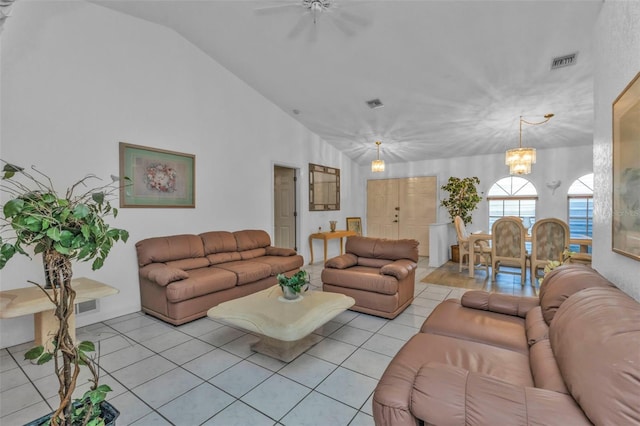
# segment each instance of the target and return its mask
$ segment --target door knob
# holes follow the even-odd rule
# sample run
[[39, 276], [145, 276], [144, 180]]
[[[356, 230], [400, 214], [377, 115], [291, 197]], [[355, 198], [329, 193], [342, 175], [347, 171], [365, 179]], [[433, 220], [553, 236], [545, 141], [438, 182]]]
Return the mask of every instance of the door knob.
[[398, 223], [398, 220], [394, 220], [393, 223]]

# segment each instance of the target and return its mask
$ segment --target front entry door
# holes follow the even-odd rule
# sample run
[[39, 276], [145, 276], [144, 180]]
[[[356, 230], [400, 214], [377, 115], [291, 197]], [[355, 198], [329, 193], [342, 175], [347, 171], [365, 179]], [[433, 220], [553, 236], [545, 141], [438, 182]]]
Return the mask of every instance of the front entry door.
[[278, 166], [274, 166], [274, 245], [280, 247], [291, 248], [297, 250], [296, 243], [296, 218], [297, 214], [296, 209], [296, 180], [295, 169]]

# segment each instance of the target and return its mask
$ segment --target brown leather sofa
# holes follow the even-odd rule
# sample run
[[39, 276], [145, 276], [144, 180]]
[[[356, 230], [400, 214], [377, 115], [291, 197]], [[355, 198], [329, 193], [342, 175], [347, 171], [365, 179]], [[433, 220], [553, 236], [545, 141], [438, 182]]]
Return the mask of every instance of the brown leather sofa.
[[595, 271], [583, 265], [566, 265], [551, 272], [543, 281], [538, 299], [469, 290], [460, 300], [448, 300], [438, 305], [422, 326], [421, 332], [410, 339], [396, 355], [381, 378], [373, 396], [373, 412], [376, 425], [583, 425], [640, 425], [640, 304], [618, 289]]
[[142, 310], [171, 324], [178, 325], [206, 316], [208, 309], [222, 302], [245, 296], [277, 284], [276, 274], [283, 273], [288, 276], [298, 271], [303, 264], [303, 258], [291, 249], [272, 247], [269, 235], [263, 230], [244, 230], [235, 232], [217, 231], [194, 235], [189, 234], [150, 238], [136, 243], [139, 271], [139, 280]]
[[324, 291], [344, 294], [355, 299], [355, 303], [350, 309], [356, 311], [392, 319], [404, 310], [414, 299], [415, 275], [418, 258], [418, 240], [391, 240], [354, 236], [348, 238], [345, 247], [345, 254], [328, 260], [325, 264], [321, 277]]

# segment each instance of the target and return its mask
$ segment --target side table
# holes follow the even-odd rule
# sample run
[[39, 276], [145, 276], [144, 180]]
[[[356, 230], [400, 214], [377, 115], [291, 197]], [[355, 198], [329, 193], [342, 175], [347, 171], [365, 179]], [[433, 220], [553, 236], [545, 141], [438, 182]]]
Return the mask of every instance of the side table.
[[358, 235], [355, 231], [343, 230], [337, 230], [335, 231], [323, 232], [311, 234], [309, 237], [310, 255], [310, 260], [309, 265], [313, 264], [313, 239], [319, 239], [323, 240], [324, 244], [324, 263], [327, 259], [327, 240], [339, 238], [340, 240], [340, 254], [343, 255], [343, 237], [354, 236]]
[[[58, 320], [55, 316], [54, 305], [38, 286], [34, 285], [30, 287], [0, 291], [0, 318], [11, 318], [30, 314], [34, 314], [35, 346], [42, 345], [47, 349], [51, 349], [52, 339], [58, 329]], [[118, 289], [91, 279], [82, 277], [72, 280], [72, 286], [76, 293], [75, 303], [79, 303], [100, 298], [119, 293]], [[71, 336], [75, 342], [75, 312], [69, 318], [69, 329]]]

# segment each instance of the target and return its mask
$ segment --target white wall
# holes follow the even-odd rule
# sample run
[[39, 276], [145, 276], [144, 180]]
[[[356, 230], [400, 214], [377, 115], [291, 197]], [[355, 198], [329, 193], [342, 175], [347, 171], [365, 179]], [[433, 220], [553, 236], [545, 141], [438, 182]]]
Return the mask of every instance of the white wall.
[[[483, 193], [483, 200], [473, 214], [473, 224], [469, 226], [470, 230], [481, 230], [488, 231], [489, 216], [486, 194], [491, 186], [498, 180], [509, 175], [508, 167], [504, 163], [504, 153], [491, 155], [422, 161], [403, 164], [387, 164], [385, 173], [371, 173], [370, 168], [360, 167], [361, 179], [359, 183], [363, 199], [357, 201], [366, 204], [366, 187], [368, 179], [377, 179], [398, 178], [414, 176], [437, 176], [439, 188], [444, 185], [450, 176], [463, 177], [477, 176], [480, 180], [478, 191]], [[532, 173], [523, 177], [532, 182], [538, 191], [537, 218], [557, 217], [567, 221], [567, 190], [574, 180], [592, 171], [592, 148], [589, 144], [572, 148], [562, 148], [543, 150], [537, 150], [537, 162], [532, 168]], [[449, 222], [450, 219], [446, 210], [440, 206], [438, 213], [438, 222]], [[554, 180], [560, 180], [561, 184], [554, 193], [545, 184]], [[449, 195], [445, 191], [439, 190], [438, 203]]]
[[[121, 209], [118, 218], [110, 221], [113, 226], [126, 229], [132, 234], [129, 243], [116, 245], [102, 269], [93, 273], [86, 263], [74, 267], [74, 276], [89, 276], [117, 287], [120, 295], [102, 299], [100, 312], [79, 316], [77, 325], [84, 325], [140, 310], [135, 242], [145, 237], [216, 230], [264, 229], [273, 234], [273, 164], [300, 168], [300, 252], [308, 259], [307, 235], [321, 225], [327, 229], [329, 220], [343, 220], [347, 215], [359, 215], [349, 190], [355, 172], [348, 158], [324, 142], [181, 37], [171, 30], [85, 2], [58, 2], [21, 0], [17, 2], [0, 38], [1, 74], [0, 158], [26, 166], [34, 165], [51, 176], [60, 191], [90, 172], [105, 178], [118, 173], [118, 141], [196, 154], [196, 209]], [[341, 168], [343, 183], [342, 211], [326, 214], [308, 213], [307, 176], [309, 162]], [[0, 273], [2, 290], [28, 286], [27, 280], [44, 281], [40, 257], [33, 260], [20, 256], [13, 259]], [[33, 339], [33, 320], [29, 317], [0, 320], [2, 348]]]
[[595, 57], [596, 61], [595, 78], [595, 122], [593, 154], [595, 179], [594, 202], [594, 233], [593, 266], [636, 300], [640, 300], [640, 282], [638, 278], [640, 271], [640, 262], [616, 253], [612, 251], [612, 110], [612, 103], [626, 86], [640, 70], [640, 1], [605, 1], [595, 29]]

